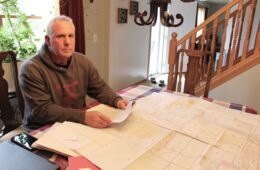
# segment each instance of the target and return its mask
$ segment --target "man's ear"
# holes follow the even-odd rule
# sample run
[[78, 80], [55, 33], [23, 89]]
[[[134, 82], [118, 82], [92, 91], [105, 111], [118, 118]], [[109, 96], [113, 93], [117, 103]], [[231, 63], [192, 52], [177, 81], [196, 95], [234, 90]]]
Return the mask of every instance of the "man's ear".
[[47, 35], [45, 35], [45, 44], [48, 46], [50, 46], [50, 37]]

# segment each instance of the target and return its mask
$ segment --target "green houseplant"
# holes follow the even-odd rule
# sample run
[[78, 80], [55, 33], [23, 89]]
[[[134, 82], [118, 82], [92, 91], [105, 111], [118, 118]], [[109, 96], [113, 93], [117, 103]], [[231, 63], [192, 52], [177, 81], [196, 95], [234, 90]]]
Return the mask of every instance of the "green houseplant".
[[34, 38], [34, 33], [31, 28], [27, 16], [21, 11], [20, 10], [17, 4], [17, 0], [3, 0], [5, 1], [0, 1], [0, 13], [4, 15], [5, 22], [1, 25], [0, 26], [0, 51], [4, 51], [11, 50], [15, 52], [18, 60], [22, 61], [36, 53], [37, 47], [36, 48], [36, 43], [38, 40]]
[[[21, 63], [21, 62], [35, 54], [37, 50], [36, 43], [38, 40], [34, 38], [34, 33], [31, 28], [28, 20], [26, 15], [19, 9], [18, 5], [17, 0], [0, 0], [0, 51], [14, 51], [16, 54], [18, 62], [18, 69]], [[5, 71], [4, 78], [8, 81], [9, 91], [11, 92], [15, 91], [15, 87], [14, 82], [12, 76], [12, 71], [13, 71], [10, 61], [9, 63], [10, 57], [9, 60], [4, 60], [3, 67]]]

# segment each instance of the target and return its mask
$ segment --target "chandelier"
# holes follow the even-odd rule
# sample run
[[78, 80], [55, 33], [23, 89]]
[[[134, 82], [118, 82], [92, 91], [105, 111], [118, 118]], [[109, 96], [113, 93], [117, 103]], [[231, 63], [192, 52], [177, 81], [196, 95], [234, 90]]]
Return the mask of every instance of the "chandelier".
[[[157, 18], [158, 9], [160, 8], [160, 21], [162, 25], [169, 27], [176, 27], [180, 26], [183, 22], [184, 21], [183, 16], [179, 13], [176, 14], [176, 19], [180, 20], [179, 21], [178, 23], [175, 23], [175, 19], [173, 15], [169, 14], [167, 10], [169, 2], [170, 4], [171, 2], [171, 0], [150, 0], [150, 14], [147, 20], [146, 20], [143, 18], [147, 16], [147, 11], [141, 12], [143, 13], [138, 12], [135, 16], [134, 21], [136, 24], [141, 26], [148, 25], [152, 25], [154, 26], [156, 24]], [[180, 0], [183, 2], [192, 2], [196, 0], [194, 0]]]

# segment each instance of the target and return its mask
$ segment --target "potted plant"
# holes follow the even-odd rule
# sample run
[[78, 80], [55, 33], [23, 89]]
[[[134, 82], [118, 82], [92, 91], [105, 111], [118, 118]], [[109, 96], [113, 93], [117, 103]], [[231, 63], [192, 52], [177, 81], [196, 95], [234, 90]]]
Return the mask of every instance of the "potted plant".
[[[34, 33], [31, 28], [26, 15], [21, 11], [20, 10], [17, 4], [17, 0], [3, 0], [5, 1], [0, 1], [0, 14], [4, 15], [3, 19], [5, 19], [2, 25], [0, 25], [0, 51], [13, 51], [16, 53], [18, 61], [22, 61], [30, 57], [34, 54], [35, 54], [37, 50], [36, 43], [38, 40], [34, 37]], [[7, 80], [9, 85], [9, 89], [13, 90], [14, 86], [12, 82], [12, 77], [11, 79], [12, 72], [7, 59], [3, 65], [3, 66], [5, 70], [5, 74], [4, 76]]]

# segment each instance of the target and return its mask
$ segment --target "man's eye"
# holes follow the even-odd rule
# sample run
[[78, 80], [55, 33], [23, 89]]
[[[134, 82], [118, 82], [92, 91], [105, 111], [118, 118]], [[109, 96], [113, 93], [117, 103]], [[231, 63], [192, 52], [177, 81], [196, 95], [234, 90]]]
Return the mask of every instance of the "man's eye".
[[61, 35], [58, 35], [57, 38], [63, 38], [65, 36]]

